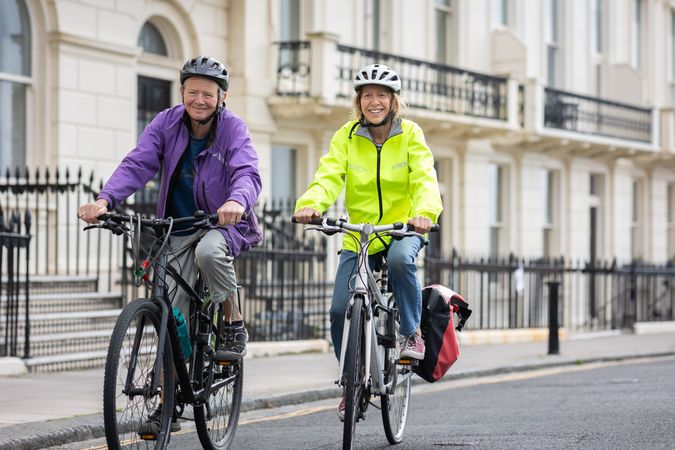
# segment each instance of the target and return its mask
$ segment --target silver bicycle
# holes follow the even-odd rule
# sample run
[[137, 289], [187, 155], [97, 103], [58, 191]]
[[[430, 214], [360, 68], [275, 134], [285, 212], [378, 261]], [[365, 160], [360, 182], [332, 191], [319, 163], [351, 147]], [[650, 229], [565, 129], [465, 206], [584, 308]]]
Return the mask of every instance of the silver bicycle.
[[[345, 389], [345, 413], [343, 433], [343, 449], [353, 449], [355, 442], [355, 423], [364, 418], [372, 396], [379, 396], [385, 434], [390, 444], [400, 443], [403, 437], [409, 407], [413, 370], [416, 360], [400, 358], [401, 338], [399, 331], [399, 312], [395, 301], [388, 288], [386, 261], [374, 270], [368, 265], [368, 247], [379, 236], [391, 236], [395, 239], [411, 236], [425, 237], [402, 223], [375, 225], [366, 223], [354, 224], [342, 219], [319, 218], [306, 226], [304, 230], [317, 230], [327, 234], [346, 233], [357, 243], [358, 254], [355, 284], [347, 308], [344, 326], [337, 384]], [[433, 231], [438, 231], [438, 225], [434, 225]]]

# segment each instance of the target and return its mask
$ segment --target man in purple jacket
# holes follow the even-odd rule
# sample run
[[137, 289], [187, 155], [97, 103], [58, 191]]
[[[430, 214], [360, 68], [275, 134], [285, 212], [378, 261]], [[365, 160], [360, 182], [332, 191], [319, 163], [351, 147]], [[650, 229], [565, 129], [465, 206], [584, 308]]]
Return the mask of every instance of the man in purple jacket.
[[[202, 272], [214, 303], [223, 303], [225, 314], [225, 344], [216, 352], [216, 360], [241, 359], [246, 353], [247, 336], [236, 299], [236, 278], [233, 263], [234, 257], [261, 241], [262, 235], [253, 208], [261, 190], [258, 161], [247, 127], [242, 120], [224, 107], [228, 87], [229, 75], [223, 64], [211, 57], [200, 56], [186, 61], [180, 73], [182, 103], [159, 113], [140, 136], [137, 146], [124, 157], [95, 201], [80, 206], [78, 216], [87, 223], [98, 223], [98, 217], [116, 206], [151, 180], [156, 173], [161, 171], [157, 210], [157, 217], [176, 217], [191, 216], [197, 210], [218, 214], [219, 225], [209, 230], [180, 230], [170, 238], [169, 263], [175, 266], [190, 285], [195, 283], [198, 268]], [[168, 292], [176, 291], [172, 303], [188, 318], [189, 304], [187, 295], [168, 277]]]

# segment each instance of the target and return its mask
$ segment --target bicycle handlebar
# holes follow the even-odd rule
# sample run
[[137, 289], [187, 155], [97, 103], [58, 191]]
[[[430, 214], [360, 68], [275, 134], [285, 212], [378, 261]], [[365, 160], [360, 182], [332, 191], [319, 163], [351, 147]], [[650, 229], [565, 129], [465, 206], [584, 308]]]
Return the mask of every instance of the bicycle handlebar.
[[[307, 225], [329, 226], [356, 232], [360, 232], [367, 224], [364, 223], [356, 224], [351, 223], [344, 219], [337, 219], [325, 217], [319, 217], [311, 220]], [[392, 231], [411, 232], [416, 232], [412, 225], [397, 222], [392, 224], [378, 225], [371, 225], [373, 229], [371, 233]], [[436, 232], [440, 230], [440, 224], [433, 224], [430, 230], [432, 232]], [[300, 223], [294, 216], [290, 218], [292, 223]]]
[[218, 214], [208, 214], [200, 210], [195, 212], [194, 216], [189, 216], [177, 218], [146, 218], [138, 216], [116, 213], [105, 213], [97, 218], [101, 221], [97, 224], [89, 225], [84, 228], [85, 231], [95, 228], [102, 228], [107, 229], [118, 235], [130, 230], [121, 224], [126, 223], [140, 223], [141, 227], [161, 228], [165, 229], [172, 225], [183, 224], [191, 224], [196, 228], [205, 228], [209, 226], [218, 224]]

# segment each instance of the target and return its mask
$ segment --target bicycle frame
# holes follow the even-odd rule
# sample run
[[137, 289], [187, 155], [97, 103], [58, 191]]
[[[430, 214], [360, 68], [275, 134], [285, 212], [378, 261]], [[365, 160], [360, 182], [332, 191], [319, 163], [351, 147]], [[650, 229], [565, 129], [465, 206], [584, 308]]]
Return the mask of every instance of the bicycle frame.
[[344, 371], [344, 363], [351, 322], [351, 310], [354, 304], [354, 298], [359, 295], [364, 301], [364, 343], [365, 369], [364, 382], [371, 380], [371, 392], [376, 395], [387, 395], [387, 387], [384, 382], [384, 349], [379, 345], [372, 345], [373, 336], [377, 336], [372, 312], [377, 308], [381, 308], [390, 312], [385, 296], [381, 293], [372, 271], [368, 265], [368, 247], [369, 235], [377, 231], [379, 227], [369, 224], [361, 224], [359, 231], [360, 250], [357, 262], [358, 271], [356, 275], [354, 293], [350, 298], [343, 330], [342, 343], [340, 355], [338, 385], [342, 386], [342, 375]]
[[[208, 346], [209, 338], [207, 333], [200, 329], [200, 325], [205, 321], [210, 325], [212, 320], [202, 311], [203, 301], [197, 293], [167, 261], [167, 256], [163, 251], [153, 265], [154, 272], [152, 293], [149, 300], [161, 307], [161, 318], [157, 354], [154, 370], [155, 375], [161, 373], [163, 355], [167, 334], [167, 330], [172, 346], [173, 364], [177, 374], [184, 401], [195, 406], [206, 402], [213, 389], [229, 383], [235, 375], [219, 380], [213, 385], [213, 371], [208, 375], [212, 378], [205, 383], [206, 388], [195, 390], [191, 382], [194, 377], [194, 372], [197, 368], [198, 364], [191, 364], [191, 373], [189, 373], [182, 354], [176, 324], [171, 312], [171, 305], [166, 293], [166, 285], [164, 281], [167, 272], [195, 303], [198, 316], [195, 323], [192, 358], [202, 357], [205, 348], [213, 354], [213, 350]], [[129, 393], [135, 370], [135, 361], [131, 361], [125, 384], [124, 392]], [[132, 354], [137, 355], [140, 344], [140, 331], [145, 325], [142, 321], [139, 325], [133, 345], [134, 350]], [[159, 377], [154, 377], [150, 392], [157, 392], [159, 388]], [[217, 326], [217, 333], [222, 334], [222, 321]]]

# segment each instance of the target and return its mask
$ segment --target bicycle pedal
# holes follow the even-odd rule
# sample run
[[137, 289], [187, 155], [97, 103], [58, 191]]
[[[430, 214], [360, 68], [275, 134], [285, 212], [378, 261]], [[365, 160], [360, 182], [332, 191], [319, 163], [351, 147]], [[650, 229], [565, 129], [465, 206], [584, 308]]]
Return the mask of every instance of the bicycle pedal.
[[221, 361], [215, 361], [216, 364], [220, 366], [223, 366], [228, 367], [232, 366], [235, 361], [223, 360]]
[[418, 360], [410, 358], [411, 359], [399, 359], [397, 363], [397, 364], [401, 365], [405, 365], [412, 366], [410, 367], [418, 366], [419, 362]]
[[152, 441], [157, 440], [158, 436], [155, 434], [139, 434], [139, 438], [142, 440], [150, 440]]

